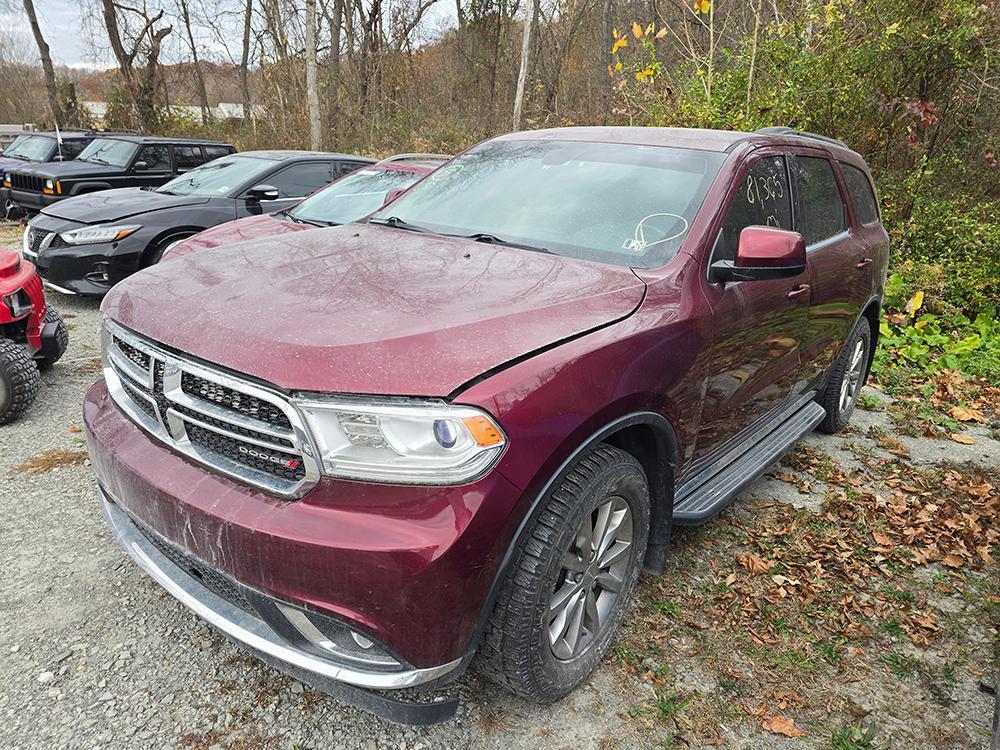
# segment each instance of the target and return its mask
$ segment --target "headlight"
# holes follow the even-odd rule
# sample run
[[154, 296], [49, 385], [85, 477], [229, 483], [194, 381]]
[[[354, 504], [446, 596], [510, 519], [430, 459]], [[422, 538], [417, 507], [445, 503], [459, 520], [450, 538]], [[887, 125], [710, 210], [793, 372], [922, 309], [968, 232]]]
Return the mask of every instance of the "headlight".
[[76, 245], [113, 242], [123, 239], [140, 229], [142, 225], [101, 225], [92, 227], [85, 227], [60, 234], [61, 239], [69, 244]]
[[323, 470], [328, 475], [352, 479], [410, 484], [460, 484], [478, 478], [494, 464], [502, 451], [506, 440], [500, 428], [492, 418], [478, 409], [435, 401], [377, 402], [345, 399], [329, 400], [316, 398], [296, 400], [296, 404], [304, 416], [319, 450]]
[[45, 188], [51, 190], [54, 188], [54, 181], [51, 179], [46, 179], [45, 184]]

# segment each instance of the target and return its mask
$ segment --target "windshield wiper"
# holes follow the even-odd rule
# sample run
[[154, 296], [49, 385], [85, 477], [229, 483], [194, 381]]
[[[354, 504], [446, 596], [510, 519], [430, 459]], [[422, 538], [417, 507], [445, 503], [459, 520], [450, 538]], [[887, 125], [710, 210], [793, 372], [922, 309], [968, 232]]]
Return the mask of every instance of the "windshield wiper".
[[337, 226], [340, 225], [336, 222], [317, 219], [309, 219], [297, 216], [286, 210], [277, 212], [277, 213], [297, 223], [303, 223], [318, 227], [326, 227]]
[[369, 219], [368, 223], [422, 233], [439, 234], [433, 230], [407, 222], [396, 216], [391, 216], [385, 219]]
[[448, 235], [487, 244], [499, 245], [549, 254], [553, 254], [553, 252], [547, 248], [511, 241], [486, 232], [480, 232], [466, 235]]

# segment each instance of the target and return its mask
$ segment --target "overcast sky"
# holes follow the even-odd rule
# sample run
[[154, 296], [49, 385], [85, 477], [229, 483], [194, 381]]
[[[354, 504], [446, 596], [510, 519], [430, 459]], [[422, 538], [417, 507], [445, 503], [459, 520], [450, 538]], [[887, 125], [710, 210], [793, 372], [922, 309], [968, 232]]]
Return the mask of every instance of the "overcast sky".
[[[107, 47], [97, 3], [87, 3], [82, 0], [34, 0], [42, 32], [49, 45], [54, 63], [72, 66], [106, 68], [114, 65], [113, 55]], [[0, 1], [0, 27], [12, 28], [22, 32], [34, 51], [33, 41], [27, 21], [19, 0]], [[422, 27], [427, 35], [434, 36], [433, 30], [452, 23], [453, 7], [450, 3], [438, 2], [426, 15]], [[225, 59], [225, 52], [217, 37], [206, 28], [197, 29], [197, 15], [195, 19], [195, 33], [203, 53], [208, 59]], [[182, 44], [176, 27], [175, 32], [169, 37], [164, 52], [164, 61], [177, 57], [186, 56], [187, 50], [177, 45]], [[240, 43], [240, 29], [234, 28], [220, 30], [237, 57]], [[235, 13], [232, 20], [216, 16], [213, 22], [239, 25], [239, 14]], [[91, 42], [92, 37], [101, 44], [98, 50]], [[199, 3], [194, 2], [193, 14], [197, 13]], [[5, 5], [13, 10], [3, 13]], [[239, 9], [239, 3], [234, 3], [234, 8]], [[93, 9], [88, 12], [84, 9], [89, 6]]]

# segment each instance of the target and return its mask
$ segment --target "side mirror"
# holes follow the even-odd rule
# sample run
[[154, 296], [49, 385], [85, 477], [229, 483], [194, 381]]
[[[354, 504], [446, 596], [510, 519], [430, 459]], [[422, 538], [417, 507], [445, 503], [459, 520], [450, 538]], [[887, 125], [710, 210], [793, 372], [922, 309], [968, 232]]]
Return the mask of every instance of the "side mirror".
[[246, 193], [245, 200], [252, 201], [266, 201], [277, 200], [279, 197], [279, 192], [276, 187], [266, 184], [259, 184], [250, 188]]
[[141, 161], [141, 160], [134, 163], [133, 168], [134, 171], [143, 171], [147, 170], [149, 165], [146, 161]]
[[408, 189], [406, 188], [394, 188], [387, 192], [385, 200], [383, 206], [388, 204], [392, 202]]
[[750, 226], [742, 229], [735, 261], [715, 261], [710, 268], [710, 281], [717, 282], [777, 279], [793, 277], [803, 273], [806, 267], [806, 253], [804, 237], [797, 232], [766, 226]]

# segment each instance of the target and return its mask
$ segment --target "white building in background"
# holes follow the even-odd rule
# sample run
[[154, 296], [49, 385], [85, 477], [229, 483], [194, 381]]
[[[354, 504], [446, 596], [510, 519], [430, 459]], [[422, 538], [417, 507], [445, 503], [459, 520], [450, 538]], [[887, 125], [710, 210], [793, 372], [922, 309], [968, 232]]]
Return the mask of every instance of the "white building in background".
[[[243, 103], [221, 102], [210, 109], [210, 114], [214, 119], [227, 120], [240, 120], [245, 119]], [[101, 101], [86, 101], [82, 102], [84, 108], [91, 116], [97, 125], [103, 124], [108, 110], [108, 103]], [[197, 119], [201, 119], [201, 106], [173, 104], [169, 106], [171, 113]], [[251, 105], [251, 113], [252, 117], [259, 117], [263, 115], [263, 108], [259, 105]]]

